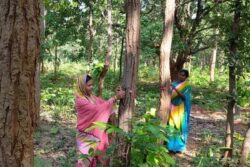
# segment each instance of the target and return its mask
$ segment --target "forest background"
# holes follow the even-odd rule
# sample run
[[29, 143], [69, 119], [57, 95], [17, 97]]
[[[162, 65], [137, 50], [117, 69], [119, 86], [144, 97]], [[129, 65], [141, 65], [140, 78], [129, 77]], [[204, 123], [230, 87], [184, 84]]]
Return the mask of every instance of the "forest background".
[[[30, 144], [33, 152], [32, 142], [34, 146], [34, 166], [74, 166], [77, 159], [75, 143], [75, 135], [76, 115], [74, 107], [74, 91], [76, 76], [89, 72], [94, 79], [96, 85], [95, 90], [96, 94], [106, 99], [112, 96], [116, 87], [120, 84], [127, 89], [126, 81], [127, 79], [134, 93], [129, 97], [135, 107], [130, 111], [134, 114], [125, 114], [132, 122], [126, 126], [118, 128], [117, 117], [112, 120], [117, 126], [108, 125], [110, 133], [117, 132], [120, 143], [128, 143], [130, 150], [121, 161], [116, 155], [120, 156], [119, 149], [125, 149], [116, 142], [112, 142], [107, 154], [113, 166], [169, 166], [208, 166], [250, 166], [249, 151], [250, 136], [249, 123], [250, 93], [250, 21], [249, 17], [250, 5], [248, 0], [196, 0], [192, 1], [186, 0], [129, 0], [125, 2], [120, 0], [44, 0], [39, 7], [41, 14], [40, 29], [41, 39], [38, 74], [36, 80], [40, 88], [36, 95], [40, 105], [39, 113], [32, 125], [35, 130]], [[183, 68], [189, 69], [190, 75], [189, 80], [192, 86], [192, 108], [188, 149], [185, 154], [170, 156], [162, 142], [167, 136], [168, 132], [164, 125], [165, 115], [160, 111], [166, 104], [162, 103], [162, 99], [166, 98], [161, 88], [177, 77], [177, 71]], [[164, 53], [164, 39], [167, 35], [170, 43], [168, 47], [169, 53]], [[130, 56], [128, 51], [131, 46], [135, 47]], [[173, 19], [168, 23], [165, 19], [169, 17]], [[99, 128], [103, 128], [104, 124], [98, 124]], [[9, 113], [4, 108], [2, 113]], [[167, 63], [168, 70], [163, 69]], [[5, 91], [1, 90], [1, 98]], [[172, 17], [169, 11], [174, 11]], [[5, 77], [1, 77], [2, 84]], [[130, 15], [133, 21], [129, 22]], [[3, 134], [8, 133], [4, 129]], [[15, 144], [16, 140], [10, 141]], [[128, 41], [133, 38], [137, 40]], [[5, 138], [0, 142], [4, 143]], [[134, 28], [134, 32], [129, 27]], [[1, 70], [5, 67], [1, 65]]]

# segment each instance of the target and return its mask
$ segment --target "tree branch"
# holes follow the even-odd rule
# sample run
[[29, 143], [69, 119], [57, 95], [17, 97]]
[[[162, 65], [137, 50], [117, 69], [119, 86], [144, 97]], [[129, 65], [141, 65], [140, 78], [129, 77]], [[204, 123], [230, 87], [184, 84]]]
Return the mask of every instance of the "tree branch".
[[194, 49], [191, 53], [192, 55], [204, 50], [208, 49], [209, 48], [211, 47], [209, 46], [203, 46], [205, 47]]

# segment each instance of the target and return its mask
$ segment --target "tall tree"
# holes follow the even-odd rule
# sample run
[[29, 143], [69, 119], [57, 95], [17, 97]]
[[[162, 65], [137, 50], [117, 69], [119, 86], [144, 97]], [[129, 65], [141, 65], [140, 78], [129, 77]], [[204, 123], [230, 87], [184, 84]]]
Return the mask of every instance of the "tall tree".
[[38, 108], [36, 101], [36, 74], [40, 49], [40, 16], [39, 1], [35, 0], [12, 1], [10, 0], [1, 0], [0, 3], [0, 86], [1, 84], [0, 93], [0, 166], [7, 167], [17, 167], [22, 166], [29, 167], [33, 166], [33, 128], [35, 124], [36, 112]]
[[177, 76], [177, 72], [183, 68], [184, 63], [189, 61], [190, 57], [198, 52], [202, 51], [209, 48], [209, 44], [208, 39], [211, 35], [203, 35], [202, 33], [212, 28], [213, 26], [210, 21], [205, 21], [208, 17], [210, 12], [216, 7], [218, 2], [212, 2], [200, 0], [191, 1], [187, 0], [176, 0], [175, 20], [176, 32], [177, 43], [175, 44], [177, 49], [171, 57], [170, 67], [171, 71], [171, 79], [174, 80]]
[[[123, 130], [127, 132], [131, 131], [132, 125], [131, 118], [132, 120], [132, 114], [134, 110], [135, 104], [136, 87], [138, 68], [139, 61], [140, 37], [140, 0], [126, 0], [126, 22], [127, 20], [126, 27], [126, 54], [124, 60], [124, 68], [122, 82], [122, 88], [126, 90], [126, 95], [124, 99], [120, 102], [119, 111], [119, 127], [123, 129]], [[123, 166], [128, 166], [130, 162], [129, 163], [130, 155], [130, 148], [125, 141], [121, 137], [118, 150], [118, 155], [124, 164]]]
[[93, 3], [95, 2], [91, 1], [89, 3], [89, 23], [88, 27], [89, 35], [89, 41], [87, 50], [88, 54], [88, 62], [91, 63], [92, 63], [93, 55], [93, 49], [94, 35], [95, 31], [94, 33], [93, 18]]
[[211, 57], [210, 66], [210, 82], [213, 82], [214, 80], [215, 74], [215, 70], [216, 60], [218, 47], [217, 44], [217, 36], [216, 29], [214, 30], [215, 38], [214, 45], [213, 45]]
[[240, 18], [241, 8], [240, 10], [241, 4], [241, 0], [234, 0], [234, 17], [233, 19], [231, 32], [229, 42], [229, 54], [228, 58], [229, 66], [229, 94], [230, 96], [228, 100], [227, 116], [226, 125], [226, 129], [225, 146], [230, 149], [225, 150], [224, 158], [231, 157], [233, 156], [233, 144], [234, 124], [234, 112], [236, 100], [235, 101], [236, 95], [236, 65], [237, 55], [238, 39], [240, 27]]
[[107, 14], [108, 20], [107, 18], [108, 22], [108, 46], [106, 55], [105, 59], [105, 63], [103, 68], [100, 74], [98, 84], [98, 96], [102, 96], [102, 95], [104, 80], [110, 66], [111, 61], [112, 49], [112, 0], [108, 0], [108, 8], [107, 6], [108, 10]]
[[168, 117], [170, 106], [170, 100], [171, 98], [168, 89], [169, 91], [171, 79], [170, 72], [170, 61], [171, 47], [173, 35], [174, 14], [175, 10], [175, 0], [166, 0], [165, 5], [165, 13], [164, 26], [164, 30], [163, 37], [160, 49], [160, 80], [161, 88], [165, 89], [161, 89], [160, 96], [160, 108], [158, 114], [158, 115], [161, 119], [163, 125], [166, 125]]

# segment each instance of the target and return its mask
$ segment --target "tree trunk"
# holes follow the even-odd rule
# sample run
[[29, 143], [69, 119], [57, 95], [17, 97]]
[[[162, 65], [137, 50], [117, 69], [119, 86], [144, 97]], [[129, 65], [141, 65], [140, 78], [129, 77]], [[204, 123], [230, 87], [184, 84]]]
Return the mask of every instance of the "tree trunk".
[[[210, 82], [214, 82], [215, 70], [216, 61], [217, 51], [217, 39], [215, 39], [215, 41], [211, 57], [210, 70]], [[216, 33], [215, 34], [216, 36]]]
[[121, 81], [122, 75], [122, 65], [123, 59], [124, 45], [124, 41], [125, 39], [123, 34], [122, 36], [122, 40], [120, 53], [119, 66], [119, 81]]
[[100, 74], [98, 84], [98, 96], [102, 97], [102, 96], [104, 81], [105, 78], [108, 70], [110, 66], [111, 57], [112, 53], [112, 0], [108, 0], [108, 47], [106, 56], [105, 60], [105, 64]]
[[58, 59], [58, 54], [57, 43], [55, 47], [55, 52], [54, 65], [54, 75], [56, 79], [57, 72], [57, 68], [58, 62], [57, 63]]
[[119, 43], [119, 39], [117, 36], [116, 45], [116, 49], [114, 57], [114, 61], [113, 66], [114, 74], [116, 74], [117, 62], [117, 56], [119, 53], [118, 45]]
[[33, 132], [38, 108], [36, 100], [36, 86], [38, 58], [40, 50], [40, 14], [39, 1], [31, 0], [30, 1], [24, 0], [20, 1], [2, 0], [0, 2], [0, 86], [0, 166], [3, 167], [33, 167]]
[[88, 28], [89, 34], [89, 41], [87, 50], [88, 54], [88, 60], [89, 64], [91, 64], [93, 60], [92, 61], [93, 57], [93, 46], [94, 34], [93, 19], [93, 6], [92, 2], [90, 2], [89, 11], [89, 24]]
[[174, 14], [175, 10], [175, 0], [166, 0], [165, 9], [164, 30], [164, 32], [160, 50], [160, 80], [161, 88], [165, 88], [160, 90], [160, 106], [159, 110], [158, 115], [160, 117], [162, 125], [166, 125], [167, 122], [170, 109], [170, 102], [171, 98], [169, 92], [171, 79], [170, 72], [170, 60], [171, 48], [173, 33]]
[[184, 64], [186, 61], [187, 54], [184, 53], [178, 54], [176, 61], [174, 61], [171, 57], [170, 64], [171, 80], [173, 81], [177, 79], [177, 75], [180, 70], [183, 69]]
[[189, 61], [188, 66], [189, 76], [191, 74], [192, 64], [192, 59], [190, 55], [190, 60]]
[[[36, 70], [35, 84], [36, 94], [35, 100], [36, 106], [35, 108], [37, 109], [36, 113], [34, 117], [34, 128], [37, 128], [39, 126], [40, 116], [40, 88], [40, 72], [41, 58], [41, 51], [40, 54], [38, 59], [39, 61]], [[45, 13], [45, 7], [42, 0], [39, 0], [40, 16], [40, 35], [41, 33], [40, 39], [41, 41], [44, 40], [45, 30], [45, 21], [44, 17]], [[41, 50], [41, 46], [40, 45], [40, 50]]]
[[[135, 103], [134, 103], [136, 92], [136, 86], [138, 69], [139, 59], [139, 53], [140, 45], [139, 47], [140, 37], [140, 0], [127, 0], [126, 5], [126, 19], [127, 23], [126, 28], [126, 53], [124, 61], [124, 71], [122, 81], [122, 86], [126, 93], [125, 98], [120, 102], [119, 111], [119, 127], [123, 129], [126, 133], [127, 132], [131, 131], [132, 125], [131, 118], [132, 120], [132, 114], [134, 111]], [[120, 138], [119, 141], [118, 152], [118, 156], [120, 160], [124, 163], [122, 166], [130, 166], [130, 151], [131, 149], [129, 143], [122, 138]]]
[[40, 64], [41, 69], [41, 73], [44, 73], [45, 71], [44, 60], [42, 58], [41, 62], [41, 66]]
[[247, 131], [246, 134], [242, 147], [241, 153], [240, 164], [242, 167], [246, 165], [247, 163], [248, 157], [250, 150], [250, 126], [249, 126]]
[[[45, 9], [45, 7], [42, 0], [39, 0], [40, 4], [39, 3], [40, 9], [41, 13], [40, 11], [41, 16], [40, 21], [41, 23], [40, 24], [41, 40], [44, 41], [45, 37], [45, 12], [46, 14]], [[39, 71], [40, 69], [41, 73], [44, 73], [45, 70], [43, 57], [42, 56], [42, 52], [39, 57]], [[42, 47], [41, 49], [43, 49]], [[40, 93], [39, 94], [40, 96]]]
[[229, 43], [230, 43], [229, 50], [230, 51], [229, 56], [229, 94], [230, 96], [228, 100], [227, 118], [226, 125], [226, 131], [225, 146], [231, 149], [226, 150], [224, 156], [224, 158], [228, 158], [228, 157], [232, 158], [233, 154], [233, 140], [234, 128], [233, 124], [234, 120], [234, 114], [236, 93], [236, 82], [235, 65], [236, 67], [235, 61], [237, 57], [237, 44], [239, 29], [240, 23], [239, 25], [240, 19], [240, 10], [241, 0], [235, 0], [235, 9], [234, 18], [232, 26], [232, 34]]

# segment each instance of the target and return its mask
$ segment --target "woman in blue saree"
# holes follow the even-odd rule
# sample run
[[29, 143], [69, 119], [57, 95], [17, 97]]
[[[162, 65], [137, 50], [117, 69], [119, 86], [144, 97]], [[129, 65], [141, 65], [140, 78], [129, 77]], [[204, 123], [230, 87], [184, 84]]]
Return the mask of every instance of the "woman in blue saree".
[[191, 87], [186, 79], [190, 76], [189, 75], [188, 71], [183, 69], [178, 74], [178, 79], [172, 83], [171, 92], [171, 110], [169, 115], [168, 126], [170, 129], [170, 134], [168, 137], [167, 144], [166, 146], [169, 151], [174, 152], [184, 152], [186, 149], [187, 141], [189, 126], [189, 120], [191, 108]]

